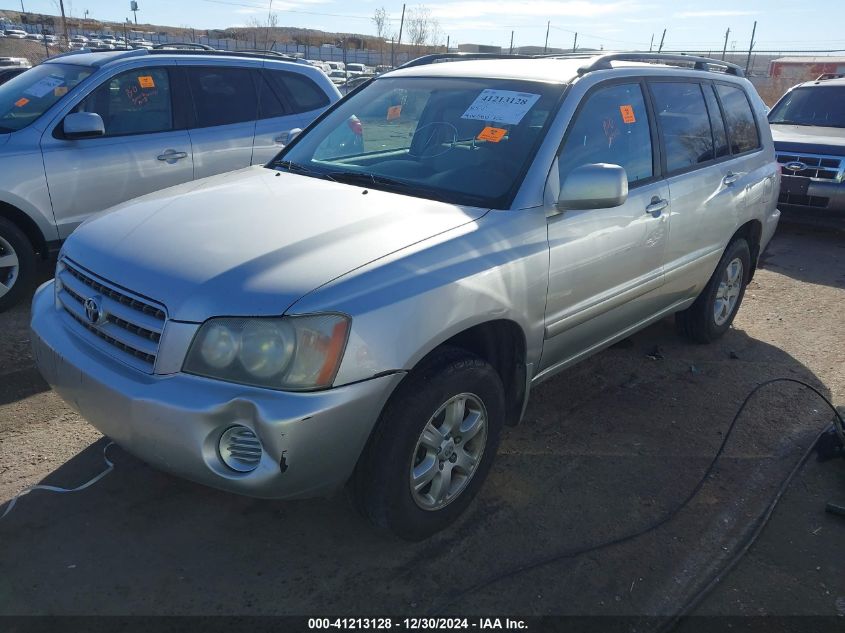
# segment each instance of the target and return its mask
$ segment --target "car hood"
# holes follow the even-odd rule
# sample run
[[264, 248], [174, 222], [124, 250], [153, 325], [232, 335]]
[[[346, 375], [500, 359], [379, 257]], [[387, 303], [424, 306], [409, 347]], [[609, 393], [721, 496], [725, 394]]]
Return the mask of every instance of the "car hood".
[[803, 152], [808, 153], [842, 155], [845, 151], [845, 129], [832, 127], [804, 126], [773, 124], [771, 128], [776, 150], [781, 151]]
[[64, 244], [63, 254], [97, 275], [128, 290], [165, 304], [172, 319], [198, 322], [217, 315], [279, 315], [306, 293], [352, 270], [412, 244], [480, 218], [487, 209], [464, 207], [257, 167], [253, 167], [168, 189], [113, 207], [83, 224]]

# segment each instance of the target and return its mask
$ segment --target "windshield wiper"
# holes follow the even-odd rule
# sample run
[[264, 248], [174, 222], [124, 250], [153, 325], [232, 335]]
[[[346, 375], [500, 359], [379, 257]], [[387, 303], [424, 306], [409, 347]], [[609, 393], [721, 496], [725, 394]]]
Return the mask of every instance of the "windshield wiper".
[[335, 181], [331, 174], [310, 169], [298, 163], [288, 160], [279, 160], [271, 163], [271, 165], [274, 169], [279, 170], [283, 169], [292, 172], [301, 173], [306, 175]]
[[354, 184], [392, 187], [404, 189], [415, 188], [417, 185], [400, 180], [367, 172], [336, 171], [326, 174], [337, 182], [344, 182], [348, 184]]

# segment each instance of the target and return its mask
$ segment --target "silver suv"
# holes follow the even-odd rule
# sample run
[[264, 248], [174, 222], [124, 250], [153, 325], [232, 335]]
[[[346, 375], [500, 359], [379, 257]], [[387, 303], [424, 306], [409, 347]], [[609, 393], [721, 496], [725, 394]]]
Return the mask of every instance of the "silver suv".
[[[360, 508], [374, 523], [409, 539], [424, 538], [455, 520], [478, 492], [493, 462], [503, 425], [519, 423], [532, 388], [578, 361], [673, 313], [683, 333], [696, 342], [710, 342], [729, 329], [763, 250], [776, 229], [779, 174], [763, 103], [737, 67], [699, 58], [615, 54], [596, 57], [418, 62], [381, 76], [333, 106], [270, 163], [164, 191], [116, 207], [79, 228], [64, 245], [55, 276], [34, 297], [31, 326], [37, 363], [46, 379], [68, 403], [125, 449], [163, 470], [236, 493], [277, 499], [326, 495], [349, 481]], [[351, 126], [363, 134], [361, 148], [337, 143]]]
[[38, 255], [45, 257], [93, 212], [160, 189], [270, 160], [282, 148], [291, 130], [304, 127], [341, 96], [322, 71], [306, 65], [254, 55], [172, 50], [140, 50], [127, 52], [75, 53], [57, 56], [0, 86], [0, 310], [11, 306], [31, 287]]

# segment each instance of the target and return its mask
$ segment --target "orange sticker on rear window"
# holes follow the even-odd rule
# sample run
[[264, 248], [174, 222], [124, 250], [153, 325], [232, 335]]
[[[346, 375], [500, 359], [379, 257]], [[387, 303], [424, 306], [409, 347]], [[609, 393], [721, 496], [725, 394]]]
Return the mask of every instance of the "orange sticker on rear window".
[[138, 81], [139, 85], [143, 88], [155, 88], [155, 84], [152, 76], [139, 76]]
[[636, 122], [636, 120], [633, 108], [631, 105], [623, 105], [619, 107], [623, 122], [627, 124], [632, 124]]
[[14, 103], [15, 106], [20, 108], [28, 104], [30, 100], [25, 97], [22, 97]]
[[388, 108], [387, 113], [387, 121], [394, 120], [400, 118], [402, 106], [400, 105], [396, 105]]
[[54, 89], [54, 96], [59, 97], [61, 97], [68, 93], [68, 87], [64, 86], [59, 86]]
[[483, 129], [477, 136], [477, 140], [485, 140], [490, 142], [497, 143], [502, 140], [507, 133], [506, 129], [499, 128], [488, 126]]

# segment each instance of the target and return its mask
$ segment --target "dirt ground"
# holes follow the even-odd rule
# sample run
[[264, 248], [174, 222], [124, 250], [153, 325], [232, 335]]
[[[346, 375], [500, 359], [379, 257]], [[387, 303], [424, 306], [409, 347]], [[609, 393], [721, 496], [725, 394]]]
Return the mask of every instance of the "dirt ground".
[[[114, 472], [84, 492], [72, 494], [31, 493], [0, 524], [0, 614], [184, 614], [501, 615], [664, 615], [674, 613], [734, 556], [785, 477], [831, 417], [818, 399], [794, 386], [779, 385], [760, 391], [740, 420], [712, 476], [691, 502], [661, 528], [627, 542], [579, 556], [565, 554], [639, 530], [675, 507], [699, 481], [743, 398], [759, 382], [783, 375], [817, 384], [837, 405], [845, 404], [845, 235], [781, 226], [749, 288], [734, 327], [718, 344], [697, 347], [678, 338], [670, 318], [547, 382], [535, 391], [523, 425], [505, 431], [498, 459], [480, 497], [456, 526], [420, 544], [407, 544], [373, 532], [342, 494], [330, 499], [283, 503], [238, 497], [169, 477], [113, 446]], [[756, 545], [695, 612], [712, 615], [835, 615], [845, 610], [845, 519], [823, 512], [827, 499], [845, 500], [845, 460], [817, 464], [811, 460], [793, 483]], [[102, 470], [105, 440], [60, 401], [38, 375], [29, 352], [26, 305], [0, 316], [0, 504], [31, 483], [77, 486]], [[513, 573], [558, 553], [557, 561]]]

